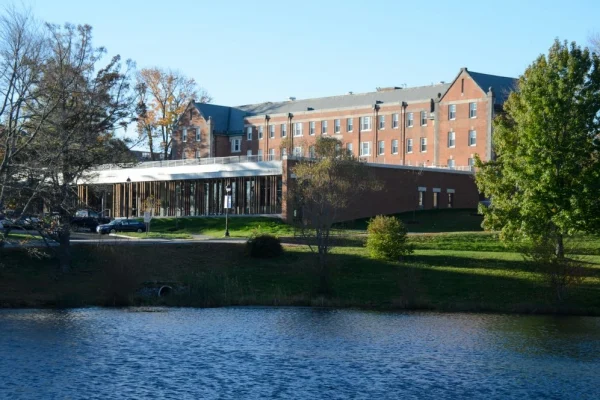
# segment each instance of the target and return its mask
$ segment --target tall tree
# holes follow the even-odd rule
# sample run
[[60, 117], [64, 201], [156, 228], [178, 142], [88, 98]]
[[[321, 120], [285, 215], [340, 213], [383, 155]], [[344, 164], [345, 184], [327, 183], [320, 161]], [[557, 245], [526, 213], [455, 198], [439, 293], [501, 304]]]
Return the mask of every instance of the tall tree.
[[486, 228], [500, 230], [502, 239], [509, 241], [531, 240], [536, 248], [552, 249], [551, 258], [560, 263], [565, 257], [564, 238], [575, 233], [595, 231], [600, 225], [600, 156], [599, 151], [600, 117], [600, 58], [586, 48], [582, 49], [574, 43], [560, 42], [556, 40], [547, 54], [539, 56], [519, 79], [518, 88], [504, 104], [504, 112], [494, 120], [494, 150], [497, 156], [495, 160], [484, 163], [478, 161], [479, 172], [475, 175], [479, 189], [492, 200], [492, 205], [485, 212], [484, 224]]
[[158, 140], [164, 159], [168, 158], [172, 143], [172, 135], [176, 127], [177, 121], [191, 100], [202, 102], [210, 102], [212, 99], [206, 91], [198, 86], [193, 78], [188, 78], [177, 72], [158, 68], [141, 69], [138, 74], [136, 88], [139, 96], [137, 110], [138, 133], [147, 139], [152, 158], [154, 158], [154, 154]]
[[299, 213], [299, 217], [295, 222], [300, 229], [301, 234], [318, 257], [320, 269], [320, 290], [325, 293], [330, 291], [328, 260], [328, 255], [333, 245], [332, 236], [333, 225], [340, 217], [343, 212], [353, 205], [362, 193], [381, 189], [379, 183], [371, 176], [367, 167], [342, 148], [342, 144], [338, 139], [326, 137], [318, 137], [315, 144], [315, 158], [309, 159], [301, 159], [291, 168], [296, 177], [295, 182], [287, 189], [295, 210]]

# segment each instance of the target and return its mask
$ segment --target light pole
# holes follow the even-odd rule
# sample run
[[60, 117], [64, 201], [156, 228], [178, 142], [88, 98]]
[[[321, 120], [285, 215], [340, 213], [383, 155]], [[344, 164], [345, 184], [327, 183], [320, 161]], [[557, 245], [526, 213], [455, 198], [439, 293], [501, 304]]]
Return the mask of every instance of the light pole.
[[226, 217], [225, 237], [229, 237], [230, 235], [228, 227], [228, 210], [231, 204], [231, 194], [230, 196], [231, 190], [231, 185], [227, 184], [225, 188], [226, 192], [224, 204], [225, 205]]
[[[130, 177], [128, 177], [126, 181], [127, 182], [126, 189], [126, 194], [125, 198], [126, 202], [126, 219], [129, 219], [129, 202], [130, 196], [129, 192], [131, 181]], [[129, 200], [128, 198], [129, 195]]]

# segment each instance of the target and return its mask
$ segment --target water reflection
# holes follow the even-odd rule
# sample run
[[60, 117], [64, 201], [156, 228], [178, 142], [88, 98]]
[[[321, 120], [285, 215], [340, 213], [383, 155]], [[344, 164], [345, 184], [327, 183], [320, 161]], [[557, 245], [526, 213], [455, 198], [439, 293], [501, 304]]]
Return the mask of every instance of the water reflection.
[[464, 314], [392, 313], [302, 308], [142, 309], [90, 309], [59, 311], [31, 310], [0, 310], [0, 398], [223, 398], [379, 398], [593, 398], [596, 394], [600, 364], [600, 318], [567, 318]]

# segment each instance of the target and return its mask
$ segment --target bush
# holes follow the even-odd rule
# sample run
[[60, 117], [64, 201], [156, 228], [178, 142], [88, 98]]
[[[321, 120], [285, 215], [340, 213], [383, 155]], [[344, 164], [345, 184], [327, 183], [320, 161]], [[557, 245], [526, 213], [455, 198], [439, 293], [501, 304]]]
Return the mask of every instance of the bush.
[[279, 238], [269, 234], [253, 234], [248, 240], [246, 246], [246, 251], [249, 256], [256, 258], [270, 258], [280, 256], [283, 252], [283, 248], [279, 239]]
[[407, 243], [407, 231], [403, 223], [395, 217], [389, 216], [382, 216], [380, 215], [370, 220], [367, 227], [368, 236], [366, 246], [370, 253], [371, 257], [380, 259], [401, 261], [403, 257], [413, 252], [413, 246]]

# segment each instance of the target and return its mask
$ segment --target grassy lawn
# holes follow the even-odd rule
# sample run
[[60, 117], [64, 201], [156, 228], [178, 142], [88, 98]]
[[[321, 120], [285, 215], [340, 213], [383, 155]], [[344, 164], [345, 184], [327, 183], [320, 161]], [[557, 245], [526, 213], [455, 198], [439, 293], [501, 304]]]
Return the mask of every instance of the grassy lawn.
[[191, 239], [194, 237], [188, 233], [166, 232], [150, 232], [146, 233], [126, 232], [120, 232], [117, 234], [121, 235], [135, 238], [148, 239]]
[[[409, 257], [401, 264], [369, 259], [365, 247], [354, 246], [335, 248], [331, 256], [331, 275], [333, 294], [325, 298], [317, 293], [318, 275], [315, 256], [304, 246], [287, 246], [283, 257], [270, 260], [253, 259], [246, 256], [243, 244], [214, 243], [198, 243], [187, 245], [117, 246], [77, 246], [73, 248], [74, 264], [72, 273], [59, 274], [54, 259], [31, 259], [21, 250], [0, 250], [0, 306], [63, 306], [141, 304], [162, 304], [180, 306], [261, 305], [318, 305], [344, 307], [363, 307], [379, 309], [423, 309], [445, 311], [550, 312], [600, 315], [600, 256], [592, 255], [586, 257], [585, 280], [579, 288], [574, 289], [563, 303], [555, 302], [546, 283], [519, 254], [493, 246], [493, 236], [484, 234], [477, 250], [471, 249], [472, 235], [446, 238], [446, 244], [453, 240], [457, 249], [432, 248], [434, 243], [421, 240], [414, 255]], [[142, 298], [135, 293], [148, 282], [168, 282], [181, 288], [181, 293], [165, 298]]]

